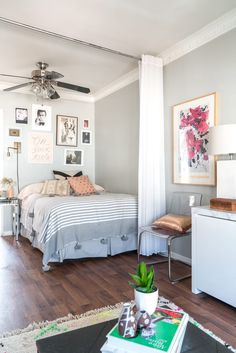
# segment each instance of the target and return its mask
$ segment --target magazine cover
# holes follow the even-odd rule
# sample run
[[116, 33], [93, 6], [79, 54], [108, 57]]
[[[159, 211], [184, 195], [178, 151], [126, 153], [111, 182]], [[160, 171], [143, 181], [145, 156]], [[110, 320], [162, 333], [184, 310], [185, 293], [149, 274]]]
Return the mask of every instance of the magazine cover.
[[171, 352], [173, 345], [183, 329], [185, 330], [188, 319], [188, 315], [180, 312], [176, 312], [168, 309], [162, 308], [157, 308], [155, 312], [152, 316], [152, 322], [150, 326], [146, 329], [141, 330], [136, 337], [127, 339], [119, 335], [117, 324], [107, 335], [108, 343], [119, 348], [131, 350], [142, 353], [144, 350], [144, 345], [146, 350], [150, 352], [153, 350], [155, 353], [160, 352]]

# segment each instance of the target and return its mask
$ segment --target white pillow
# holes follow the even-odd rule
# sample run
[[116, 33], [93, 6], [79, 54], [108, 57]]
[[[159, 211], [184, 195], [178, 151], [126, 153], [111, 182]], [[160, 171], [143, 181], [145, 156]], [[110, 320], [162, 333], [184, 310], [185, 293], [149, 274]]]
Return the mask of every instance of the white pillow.
[[25, 199], [26, 198], [30, 195], [35, 193], [39, 193], [40, 194], [42, 190], [44, 183], [33, 183], [35, 184], [31, 184], [23, 188], [20, 192], [17, 197], [21, 200]]
[[106, 190], [101, 186], [96, 184], [93, 184], [93, 185], [97, 192], [102, 192]]

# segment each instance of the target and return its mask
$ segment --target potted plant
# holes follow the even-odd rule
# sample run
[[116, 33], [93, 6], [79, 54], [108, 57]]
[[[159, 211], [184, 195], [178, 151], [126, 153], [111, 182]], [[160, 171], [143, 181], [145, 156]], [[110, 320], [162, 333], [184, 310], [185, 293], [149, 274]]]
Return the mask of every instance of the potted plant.
[[7, 198], [12, 198], [14, 194], [14, 192], [13, 187], [14, 183], [12, 178], [3, 177], [0, 181], [0, 185], [1, 185], [3, 189], [2, 191], [3, 197], [7, 196]]
[[137, 273], [133, 274], [129, 273], [133, 281], [134, 282], [129, 282], [129, 285], [134, 288], [135, 300], [136, 306], [139, 311], [146, 311], [149, 315], [153, 314], [157, 306], [158, 298], [158, 290], [154, 283], [155, 275], [154, 267], [152, 266], [148, 269], [145, 262], [140, 262], [137, 267]]

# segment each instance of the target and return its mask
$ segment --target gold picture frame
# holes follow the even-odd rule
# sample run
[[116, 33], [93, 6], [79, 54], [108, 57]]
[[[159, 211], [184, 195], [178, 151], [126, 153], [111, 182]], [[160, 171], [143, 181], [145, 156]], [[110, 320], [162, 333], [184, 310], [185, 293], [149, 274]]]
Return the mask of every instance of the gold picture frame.
[[206, 185], [215, 185], [216, 181], [215, 164], [215, 157], [208, 155], [208, 148], [209, 128], [217, 124], [217, 93], [215, 92], [210, 94], [179, 103], [173, 106], [173, 147], [174, 151], [173, 156], [173, 174], [174, 178], [173, 182], [177, 184]]
[[9, 128], [9, 136], [14, 137], [20, 137], [20, 129], [17, 129]]

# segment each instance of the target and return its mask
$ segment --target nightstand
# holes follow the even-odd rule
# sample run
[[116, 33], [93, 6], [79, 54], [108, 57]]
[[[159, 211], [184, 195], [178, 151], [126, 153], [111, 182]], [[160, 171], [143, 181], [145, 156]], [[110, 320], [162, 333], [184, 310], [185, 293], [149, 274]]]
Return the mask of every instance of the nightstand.
[[12, 232], [16, 239], [17, 242], [18, 240], [20, 228], [20, 222], [19, 217], [20, 219], [19, 206], [19, 201], [17, 198], [5, 199], [1, 199], [0, 197], [0, 207], [3, 207], [7, 205], [11, 205], [12, 219]]

